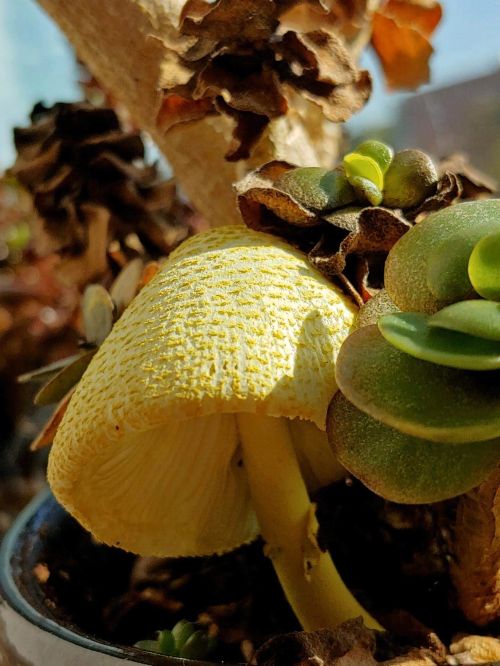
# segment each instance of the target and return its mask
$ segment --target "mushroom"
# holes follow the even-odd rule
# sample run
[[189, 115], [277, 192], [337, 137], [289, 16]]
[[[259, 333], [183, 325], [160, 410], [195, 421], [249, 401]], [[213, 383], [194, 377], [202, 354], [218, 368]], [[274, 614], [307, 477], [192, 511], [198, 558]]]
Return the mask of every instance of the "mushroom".
[[328, 553], [319, 548], [316, 537], [318, 526], [298, 459], [307, 460], [308, 477], [323, 485], [338, 476], [338, 467], [324, 434], [327, 408], [335, 388], [334, 359], [353, 322], [354, 308], [336, 288], [307, 263], [305, 255], [273, 237], [238, 225], [215, 229], [186, 241], [173, 253], [160, 271], [132, 302], [97, 352], [76, 390], [54, 440], [48, 471], [50, 485], [61, 504], [102, 542], [145, 555], [173, 557], [220, 554], [261, 536], [289, 601], [305, 630], [335, 625], [360, 614], [371, 628], [380, 628], [345, 587]]

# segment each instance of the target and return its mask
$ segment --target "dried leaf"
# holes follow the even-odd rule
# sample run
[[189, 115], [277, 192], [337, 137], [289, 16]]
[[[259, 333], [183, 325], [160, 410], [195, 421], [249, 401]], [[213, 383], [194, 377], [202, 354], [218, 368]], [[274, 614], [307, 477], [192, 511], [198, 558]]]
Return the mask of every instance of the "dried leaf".
[[286, 58], [288, 66], [296, 75], [313, 77], [316, 81], [335, 86], [349, 84], [355, 82], [358, 76], [358, 71], [343, 41], [337, 35], [319, 30], [302, 33], [289, 31], [284, 34], [281, 42], [278, 46], [278, 51]]
[[235, 186], [238, 196], [238, 204], [245, 223], [251, 228], [258, 230], [267, 231], [274, 227], [276, 217], [298, 227], [307, 227], [319, 225], [319, 220], [316, 214], [302, 206], [290, 195], [274, 187], [274, 182], [278, 180], [281, 175], [294, 167], [289, 163], [278, 161], [273, 161], [251, 173]]
[[35, 404], [40, 405], [49, 405], [62, 400], [75, 385], [79, 381], [89, 364], [97, 349], [92, 349], [81, 355], [70, 364], [64, 368], [44, 386], [40, 390], [36, 395], [34, 399]]
[[372, 83], [370, 74], [364, 70], [359, 72], [357, 79], [352, 84], [333, 86], [309, 81], [303, 77], [290, 79], [290, 83], [299, 90], [304, 98], [318, 105], [322, 110], [325, 117], [332, 122], [343, 122], [349, 119], [353, 114], [362, 109], [371, 95]]
[[112, 328], [115, 308], [112, 298], [106, 289], [102, 286], [98, 284], [91, 284], [86, 288], [82, 298], [82, 309], [85, 337], [88, 343], [99, 347], [109, 334]]
[[[412, 227], [395, 210], [379, 207], [363, 208], [354, 218], [352, 210], [347, 214], [343, 212], [331, 214], [325, 217], [333, 229], [339, 228], [344, 229], [351, 223], [353, 228], [338, 244], [338, 233], [334, 233], [329, 229], [308, 255], [312, 264], [325, 275], [332, 277], [345, 271], [348, 256], [352, 254], [364, 255], [374, 253], [388, 253], [397, 240]], [[340, 226], [335, 225], [338, 217]]]
[[139, 290], [143, 288], [147, 284], [149, 283], [160, 269], [160, 265], [156, 262], [150, 262], [145, 265], [143, 270], [139, 284]]
[[144, 265], [142, 259], [137, 258], [130, 261], [121, 271], [113, 283], [109, 291], [109, 294], [116, 309], [117, 316], [119, 317], [132, 300], [138, 291], [140, 282], [143, 272]]
[[41, 432], [31, 444], [29, 449], [32, 451], [37, 451], [51, 444], [68, 406], [74, 391], [73, 387], [63, 398], [56, 407], [52, 415], [44, 426]]
[[429, 2], [422, 0], [389, 0], [373, 17], [372, 44], [381, 62], [389, 89], [414, 88], [429, 80], [429, 59], [433, 51], [428, 39], [440, 21], [442, 14], [441, 6], [436, 2]]
[[498, 189], [498, 183], [491, 177], [474, 168], [468, 161], [467, 157], [461, 153], [454, 153], [442, 161], [439, 166], [441, 173], [449, 172], [454, 173], [459, 180], [462, 188], [462, 198], [467, 199], [480, 197], [484, 195], [490, 195]]
[[[287, 114], [293, 90], [298, 90], [300, 96], [320, 106], [328, 119], [338, 122], [346, 120], [366, 102], [371, 90], [371, 83], [367, 72], [360, 72], [352, 56], [338, 31], [321, 29], [321, 24], [311, 31], [287, 29], [280, 24], [281, 17], [298, 4], [300, 0], [219, 0], [215, 2], [192, 0], [184, 7], [181, 24], [181, 34], [197, 39], [180, 57], [188, 74], [182, 82], [165, 84], [164, 97], [157, 121], [159, 127], [165, 131], [177, 123], [201, 117], [216, 110], [235, 119], [236, 123], [232, 145], [226, 155], [227, 159], [234, 161], [248, 157], [271, 120]], [[326, 3], [316, 0], [309, 3], [328, 17]]]
[[481, 486], [461, 497], [458, 506], [455, 530], [455, 551], [456, 559], [451, 570], [454, 583], [457, 590], [459, 605], [468, 619], [480, 626], [485, 625], [500, 618], [500, 466]]
[[[255, 659], [258, 666], [302, 666], [306, 664], [324, 664], [330, 666], [354, 666], [354, 663], [371, 665], [377, 663], [373, 658], [373, 653], [375, 649], [375, 632], [366, 628], [361, 618], [357, 618], [344, 623], [335, 629], [326, 629], [310, 632], [299, 632], [275, 636], [264, 644], [256, 653]], [[352, 661], [353, 656], [357, 658], [357, 662]], [[345, 656], [346, 660], [340, 661]]]
[[81, 356], [79, 352], [78, 354], [64, 358], [32, 371], [22, 374], [17, 377], [17, 382], [22, 384], [32, 382], [45, 383], [51, 379], [63, 369]]
[[31, 192], [35, 207], [43, 222], [45, 234], [53, 243], [53, 249], [65, 256], [60, 268], [63, 278], [82, 285], [105, 274], [108, 268], [107, 248], [110, 241], [124, 242], [130, 233], [137, 233], [146, 249], [154, 257], [168, 254], [190, 231], [185, 221], [190, 209], [178, 201], [172, 181], [159, 182], [157, 165], [147, 166], [144, 161], [144, 145], [139, 132], [126, 132], [120, 126], [116, 113], [110, 109], [97, 108], [87, 104], [57, 104], [50, 108], [38, 104], [31, 115], [32, 126], [15, 131], [18, 156], [12, 171]]
[[460, 664], [472, 665], [477, 664], [496, 664], [500, 663], [500, 639], [488, 636], [469, 635], [454, 641], [450, 647], [450, 652], [454, 657], [455, 663]]

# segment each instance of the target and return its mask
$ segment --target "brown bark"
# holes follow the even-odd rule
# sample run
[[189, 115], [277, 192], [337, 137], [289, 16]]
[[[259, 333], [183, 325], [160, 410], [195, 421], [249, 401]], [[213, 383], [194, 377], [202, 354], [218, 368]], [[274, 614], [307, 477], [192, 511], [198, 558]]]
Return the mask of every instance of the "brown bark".
[[[39, 2], [61, 27], [83, 61], [107, 90], [127, 108], [135, 122], [150, 134], [170, 163], [180, 185], [195, 207], [215, 226], [239, 221], [232, 184], [257, 164], [278, 158], [302, 164], [331, 164], [337, 153], [341, 128], [331, 125], [327, 126], [319, 115], [307, 107], [272, 121], [250, 162], [228, 163], [224, 158], [230, 143], [233, 120], [223, 116], [212, 117], [179, 125], [165, 133], [156, 123], [162, 97], [162, 86], [167, 80], [172, 84], [172, 76], [180, 84], [184, 83], [179, 54], [185, 52], [192, 43], [192, 38], [181, 35], [176, 27], [184, 0], [82, 0], [76, 3], [65, 0], [39, 0]], [[304, 113], [315, 122], [310, 122], [311, 131], [303, 118]]]

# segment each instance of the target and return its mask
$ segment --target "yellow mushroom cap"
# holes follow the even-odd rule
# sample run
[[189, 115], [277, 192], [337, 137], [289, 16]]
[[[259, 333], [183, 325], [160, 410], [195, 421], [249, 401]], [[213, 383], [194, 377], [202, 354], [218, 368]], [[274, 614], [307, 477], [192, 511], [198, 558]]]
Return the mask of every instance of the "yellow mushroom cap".
[[354, 308], [334, 286], [309, 265], [304, 255], [278, 239], [237, 225], [215, 229], [186, 241], [170, 257], [163, 268], [132, 302], [101, 346], [79, 384], [56, 435], [49, 460], [48, 479], [58, 501], [101, 541], [143, 554], [162, 556], [202, 555], [230, 550], [254, 538], [259, 533], [240, 456], [235, 414], [241, 412], [308, 420], [324, 431], [327, 406], [335, 390], [334, 359], [353, 322]]

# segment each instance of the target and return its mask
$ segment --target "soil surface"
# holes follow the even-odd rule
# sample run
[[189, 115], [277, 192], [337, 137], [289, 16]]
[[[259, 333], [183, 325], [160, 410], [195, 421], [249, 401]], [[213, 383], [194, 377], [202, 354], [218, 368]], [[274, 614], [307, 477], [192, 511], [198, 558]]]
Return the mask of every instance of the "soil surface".
[[[224, 556], [178, 559], [139, 558], [119, 550], [97, 544], [75, 522], [69, 530], [53, 538], [45, 555], [34, 570], [51, 615], [103, 639], [127, 645], [142, 639], [154, 638], [157, 630], [171, 628], [179, 619], [189, 619], [211, 627], [219, 636], [217, 653], [211, 658], [234, 662], [246, 661], [270, 636], [299, 629], [259, 541]], [[378, 657], [388, 659], [413, 645], [421, 645], [424, 637], [432, 630], [446, 645], [458, 632], [473, 633], [478, 630], [468, 623], [457, 608], [448, 570], [452, 556], [452, 526], [456, 503], [452, 501], [428, 506], [405, 506], [389, 503], [376, 496], [355, 480], [347, 479], [321, 491], [316, 499], [321, 527], [320, 540], [323, 546], [328, 547], [344, 580], [358, 598], [390, 631], [393, 639], [380, 645]], [[500, 627], [492, 627], [492, 634], [499, 634]]]

